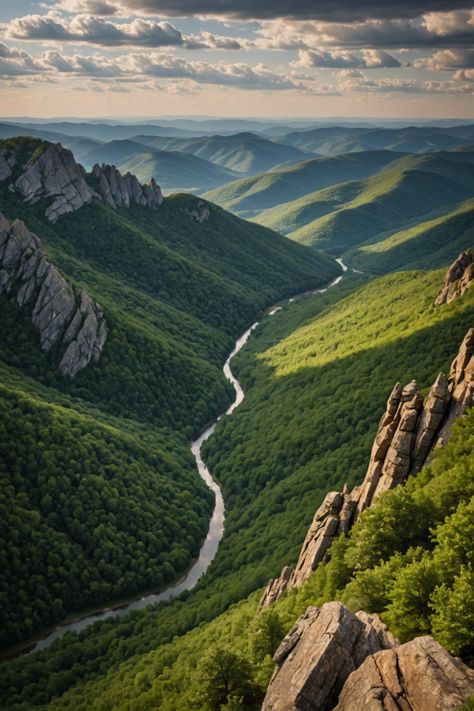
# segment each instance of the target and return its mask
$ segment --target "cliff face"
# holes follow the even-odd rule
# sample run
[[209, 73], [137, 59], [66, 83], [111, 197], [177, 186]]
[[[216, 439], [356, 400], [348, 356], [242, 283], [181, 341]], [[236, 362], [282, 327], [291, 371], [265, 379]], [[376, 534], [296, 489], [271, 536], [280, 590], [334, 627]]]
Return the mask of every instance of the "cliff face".
[[461, 253], [448, 270], [443, 284], [435, 303], [438, 305], [449, 303], [460, 296], [471, 286], [474, 280], [474, 254], [470, 249]]
[[369, 711], [432, 711], [437, 708], [446, 711], [458, 709], [474, 691], [474, 672], [447, 652], [431, 636], [419, 637], [401, 646], [377, 616], [363, 612], [353, 613], [338, 602], [330, 602], [319, 608], [309, 607], [286, 636], [273, 657], [277, 666], [269, 685], [261, 711]]
[[295, 568], [284, 567], [280, 577], [269, 581], [260, 601], [261, 608], [273, 603], [289, 588], [299, 586], [308, 578], [325, 556], [335, 537], [349, 530], [361, 514], [381, 493], [402, 483], [410, 473], [419, 471], [425, 463], [434, 447], [443, 445], [448, 439], [451, 426], [474, 402], [474, 327], [467, 332], [447, 377], [440, 372], [424, 401], [414, 380], [404, 387], [397, 383], [389, 398], [374, 441], [366, 475], [362, 484], [350, 491], [346, 485], [342, 492], [329, 492], [321, 505], [317, 510], [304, 542]]
[[62, 349], [62, 357], [59, 367], [61, 374], [72, 378], [93, 359], [98, 362], [108, 334], [102, 308], [82, 289], [77, 295], [71, 286], [49, 260], [38, 237], [29, 231], [22, 221], [11, 222], [0, 213], [0, 293], [7, 293], [20, 306], [32, 306], [32, 322], [39, 334], [41, 347], [47, 353], [57, 346]]
[[9, 189], [23, 198], [26, 203], [34, 204], [44, 198], [50, 201], [44, 215], [54, 224], [60, 216], [78, 209], [95, 198], [104, 202], [113, 208], [123, 206], [128, 207], [133, 203], [153, 209], [157, 208], [163, 201], [161, 190], [153, 178], [149, 185], [141, 185], [136, 177], [128, 173], [124, 176], [113, 166], [94, 166], [92, 174], [96, 187], [95, 191], [88, 182], [90, 178], [82, 166], [76, 163], [72, 153], [58, 144], [41, 144], [34, 150], [30, 151], [30, 158], [20, 166], [20, 151], [13, 148], [0, 150], [0, 182], [10, 179]]
[[123, 177], [115, 166], [104, 165], [100, 166], [95, 163], [92, 172], [98, 182], [97, 192], [103, 200], [106, 203], [112, 207], [118, 207], [123, 206], [128, 207], [133, 203], [154, 209], [163, 203], [163, 198], [160, 187], [158, 186], [153, 178], [148, 186], [139, 184], [137, 177], [127, 172]]

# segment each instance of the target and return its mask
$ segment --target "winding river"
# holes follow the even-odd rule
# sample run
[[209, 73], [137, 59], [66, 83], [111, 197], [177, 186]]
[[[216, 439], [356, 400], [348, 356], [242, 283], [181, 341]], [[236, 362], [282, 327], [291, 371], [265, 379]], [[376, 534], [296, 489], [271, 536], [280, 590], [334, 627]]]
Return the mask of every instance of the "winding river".
[[[78, 632], [96, 621], [112, 617], [119, 617], [127, 614], [131, 611], [141, 609], [150, 604], [171, 599], [187, 590], [191, 590], [208, 567], [217, 551], [224, 532], [224, 503], [221, 490], [202, 459], [201, 452], [203, 444], [213, 433], [220, 419], [232, 413], [244, 399], [244, 391], [238, 379], [233, 375], [230, 365], [232, 359], [243, 347], [260, 322], [256, 321], [237, 340], [223, 367], [224, 374], [233, 386], [235, 391], [235, 399], [223, 415], [219, 416], [197, 439], [192, 442], [191, 449], [200, 475], [207, 485], [215, 493], [215, 505], [207, 536], [201, 548], [199, 556], [186, 575], [177, 583], [158, 593], [152, 593], [119, 606], [101, 610], [57, 627], [37, 642], [28, 647], [28, 652], [37, 651], [48, 647], [56, 640], [68, 632]], [[340, 283], [348, 267], [340, 259], [336, 259], [344, 271], [326, 287], [304, 293], [317, 295], [323, 293]], [[267, 315], [271, 316], [281, 310], [281, 306], [275, 305], [267, 310]], [[293, 297], [289, 302], [295, 301], [298, 297]]]

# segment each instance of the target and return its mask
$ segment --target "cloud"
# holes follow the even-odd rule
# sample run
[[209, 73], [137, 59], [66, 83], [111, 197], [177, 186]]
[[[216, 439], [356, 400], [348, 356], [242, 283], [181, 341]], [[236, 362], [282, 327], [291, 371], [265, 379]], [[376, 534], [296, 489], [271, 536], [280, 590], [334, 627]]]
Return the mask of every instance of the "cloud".
[[71, 17], [66, 17], [55, 11], [51, 11], [44, 15], [29, 15], [14, 19], [2, 26], [5, 38], [27, 41], [54, 42], [68, 42], [90, 44], [106, 47], [137, 46], [155, 48], [170, 46], [179, 46], [189, 49], [237, 50], [253, 45], [248, 41], [232, 37], [220, 36], [204, 31], [197, 35], [185, 36], [170, 23], [139, 18], [126, 22], [115, 22], [90, 15], [82, 14]]
[[474, 68], [474, 50], [470, 49], [463, 50], [455, 49], [438, 50], [430, 58], [418, 59], [411, 63], [416, 68], [423, 68], [438, 71], [448, 71], [456, 69], [465, 69]]
[[296, 19], [313, 19], [338, 22], [348, 22], [370, 18], [413, 18], [429, 12], [450, 11], [471, 7], [471, 0], [391, 0], [385, 3], [378, 0], [360, 0], [356, 3], [352, 0], [292, 0], [242, 0], [232, 3], [227, 0], [60, 0], [55, 7], [75, 12], [88, 12], [101, 15], [100, 6], [103, 14], [123, 13], [127, 12], [180, 17], [200, 15], [210, 15], [228, 18], [249, 19], [265, 19], [278, 17]]
[[11, 76], [25, 76], [34, 74], [41, 71], [41, 67], [37, 65], [30, 55], [23, 51], [15, 48], [10, 48], [0, 42], [0, 76], [4, 77]]
[[167, 22], [159, 22], [142, 19], [136, 19], [126, 23], [118, 24], [88, 15], [78, 15], [71, 19], [65, 18], [55, 12], [51, 12], [45, 15], [29, 15], [13, 20], [3, 27], [7, 38], [35, 41], [51, 41], [88, 43], [111, 47], [129, 45], [156, 47], [175, 45], [182, 45], [184, 41], [181, 32]]
[[364, 50], [359, 54], [355, 54], [345, 50], [300, 50], [296, 66], [331, 69], [338, 68], [393, 68], [401, 66], [400, 62], [392, 56], [381, 50]]
[[473, 94], [474, 88], [467, 83], [462, 84], [454, 81], [446, 81], [442, 82], [432, 81], [419, 82], [412, 79], [388, 78], [376, 79], [363, 75], [361, 77], [350, 79], [342, 84], [344, 91], [348, 91], [370, 93], [385, 93], [390, 94], [395, 93], [418, 94]]
[[9, 48], [0, 42], [0, 76], [18, 76], [39, 73], [54, 73], [95, 78], [130, 78], [134, 77], [141, 80], [145, 77], [168, 79], [187, 79], [199, 84], [221, 85], [250, 90], [303, 90], [307, 88], [301, 80], [301, 75], [290, 73], [278, 73], [263, 64], [252, 66], [242, 63], [211, 63], [199, 61], [188, 61], [183, 58], [157, 52], [134, 52], [115, 57], [108, 56], [98, 53], [88, 56], [79, 54], [67, 55], [54, 50], [45, 51], [38, 57], [34, 59], [25, 52]]
[[[349, 22], [333, 23], [308, 21], [304, 22], [290, 22], [279, 20], [263, 22], [258, 32], [259, 36], [255, 44], [262, 49], [278, 49], [287, 50], [332, 48], [355, 49], [399, 49], [436, 48], [458, 46], [472, 46], [474, 39], [474, 26], [468, 25], [444, 24], [445, 33], [431, 31], [419, 21], [415, 22], [407, 19], [397, 20], [380, 19], [348, 23]], [[430, 28], [435, 28], [433, 16], [428, 22]], [[438, 19], [442, 25], [442, 20]]]

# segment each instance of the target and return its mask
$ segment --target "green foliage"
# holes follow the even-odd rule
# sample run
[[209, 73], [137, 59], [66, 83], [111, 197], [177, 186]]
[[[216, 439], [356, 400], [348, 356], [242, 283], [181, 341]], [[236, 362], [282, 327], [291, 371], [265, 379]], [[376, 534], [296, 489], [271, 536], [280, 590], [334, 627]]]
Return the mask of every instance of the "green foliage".
[[[443, 274], [398, 274], [369, 283], [364, 277], [348, 277], [342, 286], [318, 297], [304, 297], [263, 322], [235, 362], [247, 396], [233, 416], [222, 420], [207, 447], [206, 458], [223, 486], [226, 505], [226, 531], [218, 553], [207, 574], [194, 591], [183, 598], [116, 620], [106, 620], [75, 637], [63, 638], [46, 651], [7, 664], [0, 676], [1, 687], [13, 706], [28, 697], [32, 706], [48, 702], [52, 709], [69, 706], [79, 711], [102, 703], [112, 707], [123, 703], [124, 693], [134, 709], [149, 705], [167, 710], [192, 707], [187, 688], [202, 653], [223, 640], [248, 659], [253, 653], [254, 616], [258, 596], [229, 609], [295, 559], [312, 516], [328, 490], [341, 487], [346, 479], [351, 487], [363, 479], [373, 437], [388, 394], [396, 380], [406, 382], [415, 376], [422, 387], [430, 386], [441, 367], [448, 367], [474, 315], [473, 294], [467, 292], [464, 297], [441, 309], [431, 308]], [[354, 531], [354, 552], [351, 538], [341, 538], [332, 549], [331, 563], [322, 566], [301, 590], [289, 593], [275, 608], [286, 632], [308, 605], [336, 598], [383, 613], [392, 602], [391, 591], [401, 569], [419, 559], [419, 548], [433, 552], [437, 546], [429, 531], [443, 522], [473, 490], [471, 421], [460, 421], [447, 449], [438, 450], [435, 462], [402, 490], [390, 492], [379, 521], [363, 516], [358, 526], [367, 526], [367, 535], [383, 530], [386, 537], [377, 539], [377, 556], [367, 556], [372, 547], [358, 548], [363, 536]], [[398, 552], [390, 551], [392, 536], [382, 520], [387, 514], [409, 524], [398, 527]], [[273, 668], [266, 654], [256, 666], [254, 680], [263, 687]], [[353, 570], [355, 550], [370, 567]], [[330, 349], [336, 333], [340, 342], [338, 349]], [[427, 600], [427, 613], [433, 624], [431, 601]], [[146, 688], [134, 686], [138, 674]], [[395, 509], [406, 505], [410, 515]]]
[[242, 708], [251, 708], [259, 699], [260, 691], [252, 681], [252, 667], [249, 661], [239, 654], [225, 647], [216, 646], [208, 654], [199, 665], [196, 672], [196, 684], [200, 690], [198, 696], [204, 708], [216, 711], [223, 709], [235, 711]]
[[378, 235], [377, 241], [368, 243], [349, 251], [346, 256], [349, 261], [354, 267], [377, 273], [382, 273], [404, 268], [435, 268], [451, 262], [469, 245], [474, 244], [474, 200], [470, 199], [454, 207], [443, 208], [440, 215], [418, 222], [400, 231], [390, 232], [388, 236]]
[[262, 610], [255, 620], [253, 627], [253, 634], [251, 646], [252, 648], [252, 656], [255, 661], [260, 662], [266, 657], [272, 657], [284, 635], [284, 629], [280, 618], [276, 610], [271, 607]]
[[[1, 296], [0, 407], [2, 414], [1, 471], [5, 479], [1, 503], [3, 512], [0, 552], [6, 572], [1, 581], [2, 646], [15, 643], [74, 613], [166, 585], [181, 575], [195, 558], [207, 530], [213, 497], [198, 477], [189, 449], [189, 439], [226, 408], [234, 391], [222, 375], [221, 366], [236, 336], [274, 300], [331, 280], [340, 270], [329, 258], [314, 255], [267, 230], [244, 222], [212, 206], [210, 219], [201, 225], [192, 220], [188, 210], [196, 206], [196, 198], [184, 195], [168, 199], [157, 212], [136, 206], [116, 211], [95, 201], [52, 225], [44, 217], [45, 201], [26, 206], [3, 182], [0, 186], [1, 211], [9, 218], [21, 218], [41, 238], [52, 261], [76, 287], [84, 287], [103, 307], [109, 330], [101, 360], [86, 367], [71, 381], [59, 375], [60, 348], [44, 354], [31, 321], [31, 302], [20, 309], [6, 295]], [[28, 138], [0, 142], [1, 148], [15, 148], [19, 156], [14, 179], [31, 155], [38, 155], [47, 144]]]

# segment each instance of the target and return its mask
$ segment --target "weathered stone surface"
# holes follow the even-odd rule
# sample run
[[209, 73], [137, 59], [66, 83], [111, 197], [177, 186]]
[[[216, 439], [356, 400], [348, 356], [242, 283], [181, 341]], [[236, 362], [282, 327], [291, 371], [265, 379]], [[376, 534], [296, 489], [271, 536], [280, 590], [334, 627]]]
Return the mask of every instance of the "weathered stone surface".
[[438, 305], [446, 304], [463, 295], [466, 290], [470, 287], [474, 280], [474, 254], [470, 249], [461, 253], [448, 270], [443, 284], [435, 302]]
[[22, 174], [18, 177], [13, 186], [14, 191], [18, 193], [29, 203], [36, 203], [42, 198], [54, 198], [46, 210], [46, 218], [55, 223], [59, 216], [75, 210], [91, 200], [94, 194], [86, 182], [84, 169], [75, 161], [72, 153], [58, 144], [49, 144], [39, 157], [31, 159], [26, 165]]
[[101, 308], [83, 289], [77, 297], [72, 287], [50, 262], [39, 238], [28, 230], [22, 221], [11, 222], [0, 213], [0, 293], [5, 293], [14, 298], [19, 306], [32, 305], [32, 321], [39, 334], [42, 349], [47, 353], [55, 346], [66, 346], [59, 368], [62, 374], [72, 378], [93, 359], [98, 360], [104, 346], [107, 334], [105, 319]]
[[339, 525], [339, 515], [344, 503], [344, 495], [339, 492], [329, 492], [321, 505], [317, 510], [302, 547], [298, 561], [291, 579], [291, 585], [298, 585], [305, 581], [323, 558], [326, 551], [338, 531]]
[[259, 608], [262, 608], [274, 603], [283, 593], [287, 588], [293, 572], [293, 569], [289, 566], [285, 566], [282, 571], [280, 577], [270, 580], [263, 593], [259, 603]]
[[364, 481], [350, 492], [346, 485], [342, 493], [330, 492], [316, 512], [304, 542], [295, 568], [289, 579], [277, 578], [271, 581], [260, 601], [261, 607], [273, 603], [285, 590], [302, 584], [325, 557], [335, 537], [342, 533], [347, 533], [361, 514], [379, 495], [403, 482], [411, 472], [418, 472], [428, 460], [434, 447], [443, 445], [448, 439], [451, 426], [474, 402], [474, 331], [472, 327], [465, 336], [448, 378], [442, 373], [438, 375], [424, 403], [415, 380], [404, 387], [397, 383], [388, 400], [386, 410], [379, 423]]
[[97, 180], [97, 193], [108, 205], [115, 208], [122, 206], [129, 207], [131, 203], [135, 203], [139, 205], [155, 208], [162, 204], [163, 198], [160, 187], [156, 183], [153, 178], [148, 185], [141, 185], [136, 177], [128, 172], [123, 176], [115, 166], [104, 165], [100, 166], [96, 163], [93, 167], [92, 172]]
[[370, 655], [398, 644], [397, 640], [389, 633], [377, 616], [364, 613], [354, 614], [338, 602], [330, 602], [319, 608], [309, 607], [281, 643], [274, 656], [277, 666], [269, 685], [261, 711], [328, 711], [334, 707], [347, 678]]
[[188, 213], [194, 221], [200, 224], [210, 219], [210, 209], [208, 205], [203, 201], [199, 201], [196, 205], [196, 207], [191, 209], [192, 210], [187, 210]]
[[379, 652], [366, 658], [362, 665], [350, 675], [344, 685], [335, 711], [456, 711], [474, 692], [474, 672], [457, 659], [453, 657], [430, 636], [417, 638], [399, 647]]
[[16, 163], [16, 155], [14, 151], [10, 149], [2, 149], [0, 152], [0, 181], [4, 181], [12, 175], [13, 169]]
[[[75, 161], [72, 153], [60, 144], [45, 144], [38, 149], [21, 169], [21, 174], [8, 186], [12, 191], [17, 193], [27, 202], [33, 204], [44, 198], [50, 198], [50, 203], [45, 212], [46, 217], [54, 223], [62, 215], [76, 210], [94, 198], [102, 200], [113, 208], [123, 206], [128, 207], [133, 203], [155, 209], [164, 202], [161, 190], [153, 178], [148, 185], [141, 185], [136, 177], [129, 173], [123, 176], [114, 166], [94, 165], [93, 172], [97, 185], [97, 193], [89, 186], [84, 168]], [[0, 152], [0, 182], [10, 178], [17, 163], [17, 156], [14, 149], [5, 149]], [[197, 214], [203, 221], [205, 211], [201, 210]]]

